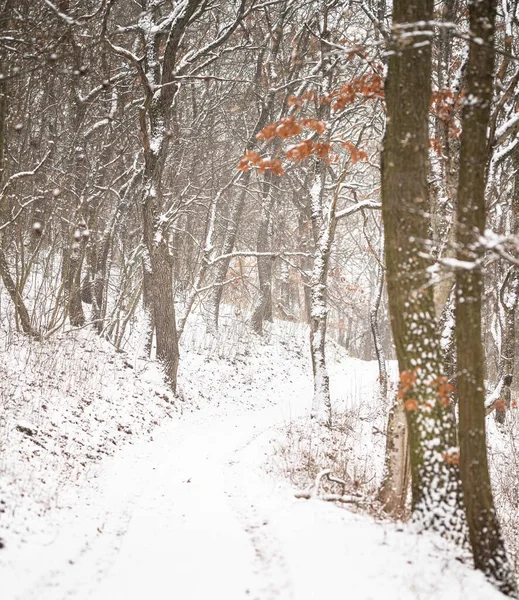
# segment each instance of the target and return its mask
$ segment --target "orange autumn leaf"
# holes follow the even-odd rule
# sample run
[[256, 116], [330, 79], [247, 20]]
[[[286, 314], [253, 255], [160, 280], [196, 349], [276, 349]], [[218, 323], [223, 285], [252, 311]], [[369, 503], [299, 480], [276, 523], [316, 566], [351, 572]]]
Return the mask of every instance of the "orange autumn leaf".
[[268, 125], [259, 132], [256, 136], [257, 140], [261, 140], [269, 141], [277, 136], [277, 123], [273, 123]]
[[302, 130], [302, 126], [297, 122], [295, 117], [293, 115], [292, 117], [284, 118], [280, 120], [276, 128], [276, 134], [283, 139], [289, 138], [299, 134]]
[[302, 99], [299, 97], [294, 96], [290, 96], [287, 98], [287, 102], [288, 106], [292, 106], [301, 107], [303, 102], [302, 103]]
[[352, 142], [346, 141], [341, 143], [342, 146], [347, 149], [350, 154], [351, 160], [354, 164], [362, 160], [368, 160], [368, 156], [366, 152], [357, 149], [357, 148]]
[[260, 163], [262, 159], [258, 153], [253, 151], [247, 151], [243, 157], [243, 160], [248, 160], [251, 164], [256, 165]]
[[302, 100], [314, 100], [317, 96], [315, 92], [313, 91], [308, 91], [304, 93], [303, 93], [301, 97]]
[[417, 378], [415, 372], [411, 371], [402, 371], [400, 374], [400, 387], [405, 391], [411, 388], [416, 382]]
[[449, 396], [441, 396], [440, 394], [439, 398], [439, 402], [443, 405], [441, 406], [448, 407], [451, 403], [451, 401]]
[[418, 409], [418, 402], [417, 400], [413, 398], [408, 398], [410, 399], [405, 400], [404, 405], [406, 410], [409, 411], [414, 411]]
[[441, 142], [438, 138], [434, 137], [429, 139], [429, 146], [436, 154], [441, 155], [442, 153], [442, 146]]
[[275, 175], [282, 176], [284, 172], [281, 161], [278, 159], [263, 159], [258, 153], [248, 150], [238, 164], [237, 169], [246, 172], [253, 167], [257, 167], [259, 173], [262, 174], [266, 171], [270, 171]]
[[506, 412], [506, 404], [504, 399], [500, 398], [494, 404], [496, 411], [501, 412]]
[[446, 452], [441, 454], [441, 457], [449, 464], [459, 464], [460, 460], [459, 452], [457, 451], [449, 451], [451, 452]]
[[298, 162], [311, 155], [314, 148], [314, 143], [311, 139], [307, 139], [289, 148], [286, 155], [288, 160]]
[[336, 111], [342, 110], [348, 105], [354, 103], [357, 98], [366, 99], [371, 99], [382, 98], [384, 95], [384, 83], [381, 75], [375, 72], [365, 74], [346, 83], [340, 88], [335, 97], [335, 102], [332, 108]]
[[274, 174], [280, 176], [284, 175], [284, 171], [282, 165], [281, 160], [277, 159], [271, 159], [268, 165], [268, 169]]
[[315, 131], [318, 135], [322, 135], [326, 130], [326, 124], [322, 121], [315, 118], [305, 118], [300, 120], [300, 124], [309, 129]]
[[258, 171], [261, 175], [267, 170], [276, 175], [280, 176], [284, 174], [284, 170], [283, 170], [281, 161], [278, 159], [264, 159], [258, 166]]
[[455, 389], [453, 385], [449, 383], [447, 376], [441, 376], [431, 382], [431, 386], [436, 386], [440, 403], [445, 407], [449, 406], [451, 402], [450, 395]]
[[316, 93], [311, 91], [307, 91], [300, 96], [288, 96], [287, 101], [288, 106], [296, 107], [297, 108], [301, 108], [306, 100], [307, 101], [312, 100], [316, 98]]
[[332, 146], [328, 143], [319, 142], [314, 145], [314, 152], [319, 158], [323, 159], [328, 158], [329, 153]]

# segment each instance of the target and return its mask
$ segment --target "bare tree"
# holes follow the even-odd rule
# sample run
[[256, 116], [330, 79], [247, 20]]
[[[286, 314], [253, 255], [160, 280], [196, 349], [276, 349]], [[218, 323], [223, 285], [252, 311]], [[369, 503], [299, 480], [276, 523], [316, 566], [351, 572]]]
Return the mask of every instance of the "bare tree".
[[466, 79], [467, 97], [463, 109], [457, 220], [458, 224], [459, 260], [468, 263], [467, 268], [458, 270], [456, 276], [456, 301], [457, 393], [459, 400], [460, 463], [463, 485], [464, 499], [475, 566], [486, 574], [504, 594], [516, 595], [516, 582], [505, 552], [495, 511], [488, 468], [485, 427], [485, 390], [483, 377], [485, 361], [481, 333], [481, 304], [483, 280], [480, 268], [469, 263], [482, 253], [478, 243], [485, 230], [485, 173], [487, 162], [487, 137], [493, 89], [494, 41], [496, 2], [473, 0], [469, 5], [471, 39]]

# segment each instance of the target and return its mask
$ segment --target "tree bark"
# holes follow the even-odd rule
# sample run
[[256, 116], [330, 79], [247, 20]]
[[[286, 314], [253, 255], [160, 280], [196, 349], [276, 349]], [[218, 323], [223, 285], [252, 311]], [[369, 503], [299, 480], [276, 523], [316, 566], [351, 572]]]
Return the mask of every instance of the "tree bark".
[[[484, 350], [482, 342], [481, 313], [483, 280], [481, 269], [474, 264], [474, 268], [459, 270], [456, 275], [456, 297], [457, 393], [459, 401], [460, 466], [462, 475], [464, 498], [475, 567], [481, 570], [505, 594], [512, 595], [516, 594], [516, 582], [505, 551], [495, 511], [488, 468], [485, 426]], [[479, 39], [482, 43], [470, 43], [466, 82], [468, 102], [463, 106], [458, 199], [458, 240], [460, 244], [458, 259], [465, 261], [473, 261], [481, 256], [482, 250], [478, 242], [485, 229], [485, 175], [487, 160], [487, 129], [489, 125], [493, 86], [494, 49], [493, 51], [496, 5], [495, 0], [474, 0], [469, 4], [471, 36]]]
[[[223, 283], [227, 274], [231, 259], [229, 258], [218, 262], [215, 268], [215, 285], [210, 292], [208, 300], [208, 323], [207, 328], [209, 332], [214, 334], [218, 328], [220, 305], [223, 292]], [[247, 189], [250, 179], [250, 172], [246, 172], [241, 178], [241, 184], [243, 188], [238, 197], [232, 205], [232, 211], [229, 218], [222, 249], [221, 251], [222, 255], [232, 253], [236, 239], [237, 234], [242, 212], [244, 207]]]
[[384, 471], [382, 482], [378, 495], [378, 500], [382, 503], [384, 511], [396, 518], [401, 518], [405, 515], [410, 476], [409, 441], [405, 407], [403, 403], [396, 398], [388, 416]]
[[[511, 266], [501, 287], [499, 300], [504, 312], [504, 321], [502, 329], [502, 340], [500, 352], [500, 376], [504, 382], [502, 394], [502, 398], [504, 405], [494, 412], [495, 420], [502, 425], [506, 418], [506, 411], [510, 408], [511, 398], [511, 388], [514, 378], [516, 351], [516, 336], [515, 332], [517, 307], [519, 300], [519, 269], [515, 266]], [[510, 228], [511, 234], [519, 235], [519, 149], [514, 149], [513, 164], [515, 172], [514, 179], [514, 190], [511, 207]]]
[[383, 346], [381, 340], [378, 322], [378, 313], [383, 292], [385, 275], [382, 265], [380, 265], [378, 271], [378, 280], [376, 283], [376, 291], [369, 310], [369, 316], [374, 348], [379, 370], [379, 380], [380, 398], [384, 405], [387, 401], [388, 385], [388, 379]]
[[[422, 23], [433, 19], [433, 0], [395, 0], [393, 7], [393, 27], [386, 85], [387, 123], [382, 156], [382, 208], [385, 236], [385, 252], [390, 316], [401, 379], [399, 397], [406, 410], [409, 429], [413, 519], [426, 528], [432, 528], [449, 537], [461, 539], [464, 524], [457, 457], [453, 452], [456, 425], [445, 382], [439, 336], [437, 331], [434, 300], [427, 269], [431, 262], [423, 257], [423, 241], [429, 239], [428, 154], [428, 116], [431, 91], [431, 51], [429, 37], [421, 35]], [[417, 23], [413, 30], [405, 28], [406, 38], [401, 37], [400, 23]]]
[[[32, 327], [29, 313], [21, 295], [20, 290], [14, 281], [11, 275], [3, 247], [4, 246], [0, 245], [0, 276], [13, 302], [18, 319], [22, 328], [23, 332], [32, 336], [38, 337], [37, 333]], [[5, 160], [6, 130], [8, 102], [7, 78], [3, 77], [0, 81], [0, 189], [5, 184], [6, 170]], [[8, 26], [9, 13], [12, 3], [10, 0], [5, 4], [0, 26], [0, 30]], [[2, 60], [0, 60], [0, 71], [4, 72], [4, 65]], [[0, 207], [2, 214], [4, 213], [3, 207]]]
[[[273, 261], [271, 257], [257, 256], [257, 263], [259, 286], [259, 296], [251, 318], [251, 324], [254, 331], [261, 335], [263, 332], [263, 321], [272, 321], [272, 279]], [[269, 228], [271, 220], [271, 212], [273, 204], [273, 199], [271, 191], [271, 174], [265, 174], [263, 184], [262, 202], [260, 223], [258, 228], [256, 248], [259, 253], [264, 253], [270, 251], [269, 236]]]

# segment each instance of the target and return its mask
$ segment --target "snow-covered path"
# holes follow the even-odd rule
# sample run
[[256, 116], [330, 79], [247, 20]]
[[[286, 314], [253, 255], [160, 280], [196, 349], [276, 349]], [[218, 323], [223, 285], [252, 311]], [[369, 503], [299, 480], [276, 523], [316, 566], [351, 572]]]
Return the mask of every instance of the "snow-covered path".
[[[123, 449], [103, 463], [100, 474], [78, 490], [67, 490], [60, 503], [74, 507], [69, 513], [61, 511], [56, 515], [55, 537], [32, 543], [33, 563], [13, 561], [9, 589], [13, 593], [5, 600], [36, 600], [66, 598], [101, 600], [164, 598], [195, 600], [209, 597], [229, 600], [251, 598], [290, 598], [281, 557], [276, 555], [274, 535], [257, 532], [268, 527], [254, 503], [275, 490], [272, 483], [258, 474], [257, 468], [266, 458], [263, 444], [256, 441], [273, 427], [292, 417], [292, 400], [286, 397], [279, 403], [253, 412], [238, 408], [188, 413], [163, 426], [153, 442], [139, 442]], [[249, 454], [254, 446], [261, 456]]]
[[[455, 560], [455, 554], [434, 536], [420, 535], [401, 525], [377, 522], [368, 515], [355, 514], [319, 500], [297, 500], [290, 485], [266, 473], [262, 466], [270, 455], [277, 428], [306, 413], [312, 388], [307, 377], [297, 372], [293, 360], [279, 361], [279, 373], [258, 370], [266, 380], [254, 379], [255, 371], [228, 363], [208, 364], [201, 357], [193, 372], [205, 384], [202, 408], [172, 415], [153, 431], [154, 441], [134, 436], [113, 455], [94, 465], [77, 485], [65, 485], [44, 517], [46, 525], [0, 553], [1, 600], [250, 600], [315, 600], [328, 597], [344, 597], [359, 600], [497, 600], [503, 597], [484, 580], [482, 575]], [[350, 398], [370, 398], [376, 375], [375, 365], [351, 360], [334, 373], [336, 392]], [[227, 374], [245, 372], [246, 381], [238, 382]], [[206, 367], [206, 379], [199, 371]]]
[[258, 486], [245, 488], [242, 476], [245, 466], [240, 463], [239, 450], [269, 425], [278, 421], [282, 414], [279, 407], [223, 420], [217, 417], [192, 419], [180, 426], [170, 428], [153, 453], [159, 460], [135, 504], [118, 554], [91, 597], [100, 600], [108, 600], [150, 597], [156, 599], [169, 598], [202, 599], [210, 597], [231, 600], [253, 597], [270, 582], [258, 578], [258, 570], [262, 570], [250, 532], [256, 524], [247, 520], [254, 511], [254, 499], [257, 493], [262, 493]]

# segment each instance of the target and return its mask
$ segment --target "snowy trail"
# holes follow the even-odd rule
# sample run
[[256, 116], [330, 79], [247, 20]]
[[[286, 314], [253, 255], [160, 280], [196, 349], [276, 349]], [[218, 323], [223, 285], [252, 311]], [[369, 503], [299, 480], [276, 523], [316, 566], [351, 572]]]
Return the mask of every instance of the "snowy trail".
[[14, 569], [7, 587], [14, 595], [1, 597], [6, 600], [111, 600], [141, 598], [196, 600], [206, 598], [271, 600], [292, 598], [286, 567], [274, 533], [270, 529], [257, 502], [272, 494], [277, 497], [272, 483], [258, 474], [258, 466], [264, 462], [271, 427], [293, 418], [290, 399], [253, 412], [238, 406], [209, 414], [206, 410], [178, 417], [161, 427], [153, 442], [142, 441], [124, 448], [102, 465], [100, 474], [78, 490], [71, 490], [61, 498], [61, 504], [74, 506], [70, 514], [60, 511], [53, 538], [34, 544], [32, 566], [25, 560], [19, 569]]
[[233, 460], [239, 447], [256, 436], [260, 428], [276, 422], [281, 415], [279, 409], [268, 409], [260, 413], [222, 420], [217, 418], [200, 420], [172, 431], [176, 439], [160, 444], [162, 452], [169, 453], [158, 465], [135, 506], [118, 555], [112, 567], [92, 596], [97, 600], [114, 600], [118, 598], [181, 598], [196, 600], [209, 597], [233, 599], [254, 598], [264, 589], [279, 590], [279, 582], [266, 582], [264, 573], [258, 573], [272, 549], [265, 547], [266, 554], [258, 557], [259, 550], [250, 533], [255, 528], [253, 504], [255, 494], [262, 491], [241, 484], [240, 463]]
[[[282, 380], [275, 396], [256, 386], [259, 407], [242, 398], [240, 388], [229, 403], [205, 403], [202, 410], [177, 414], [154, 431], [154, 441], [135, 439], [91, 470], [90, 476], [75, 486], [65, 486], [56, 501], [57, 507], [45, 515], [51, 525], [0, 556], [1, 600], [315, 600], [326, 597], [345, 597], [357, 600], [496, 600], [503, 597], [478, 574], [460, 563], [440, 539], [391, 523], [377, 522], [368, 515], [356, 514], [319, 500], [296, 500], [292, 486], [269, 475], [261, 467], [271, 453], [276, 428], [305, 414], [310, 402], [311, 387], [305, 377]], [[365, 395], [375, 379], [371, 365], [361, 372], [347, 371], [340, 388], [361, 387]]]

